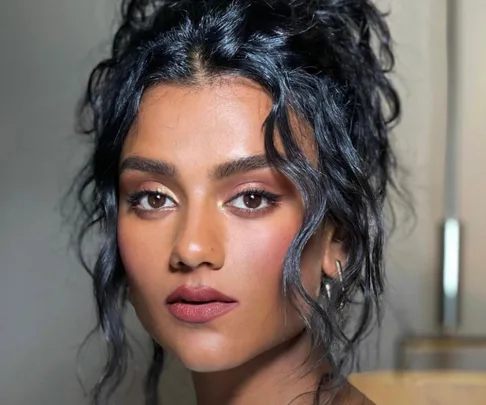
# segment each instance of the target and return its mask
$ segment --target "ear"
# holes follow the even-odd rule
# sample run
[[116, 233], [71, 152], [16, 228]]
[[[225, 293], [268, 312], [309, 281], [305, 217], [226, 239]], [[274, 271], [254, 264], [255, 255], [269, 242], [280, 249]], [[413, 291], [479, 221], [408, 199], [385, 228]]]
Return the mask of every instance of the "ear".
[[338, 261], [343, 264], [346, 258], [346, 253], [344, 249], [344, 245], [341, 239], [337, 237], [337, 228], [335, 224], [328, 222], [324, 229], [322, 265], [322, 271], [327, 277], [334, 278], [339, 277], [337, 264], [336, 262]]

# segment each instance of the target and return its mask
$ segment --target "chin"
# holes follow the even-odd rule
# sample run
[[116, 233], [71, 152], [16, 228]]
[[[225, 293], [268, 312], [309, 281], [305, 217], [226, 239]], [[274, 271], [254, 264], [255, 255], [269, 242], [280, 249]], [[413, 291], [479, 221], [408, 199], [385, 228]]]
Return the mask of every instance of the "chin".
[[183, 365], [190, 371], [203, 373], [223, 371], [236, 368], [247, 362], [257, 355], [259, 351], [252, 349], [256, 342], [249, 342], [245, 345], [243, 341], [230, 337], [212, 333], [205, 333], [199, 334], [195, 333], [183, 338], [173, 340], [165, 345], [174, 356], [178, 358]]
[[207, 361], [199, 361], [201, 362], [187, 364], [186, 362], [181, 362], [189, 371], [199, 373], [212, 373], [226, 371], [237, 367], [236, 365], [232, 366], [227, 363], [218, 363]]
[[187, 369], [193, 372], [206, 373], [223, 371], [235, 368], [243, 364], [248, 360], [243, 356], [235, 356], [234, 351], [228, 350], [209, 350], [202, 345], [200, 346], [195, 346], [189, 350], [185, 349], [174, 353]]

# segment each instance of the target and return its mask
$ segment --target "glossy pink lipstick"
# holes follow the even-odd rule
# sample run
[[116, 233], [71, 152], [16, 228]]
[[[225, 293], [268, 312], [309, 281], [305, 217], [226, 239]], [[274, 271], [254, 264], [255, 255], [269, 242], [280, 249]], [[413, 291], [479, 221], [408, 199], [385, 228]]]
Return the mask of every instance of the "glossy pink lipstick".
[[208, 286], [198, 287], [181, 286], [169, 295], [166, 301], [167, 308], [172, 315], [181, 321], [189, 323], [206, 323], [227, 313], [238, 306], [238, 302], [234, 299]]

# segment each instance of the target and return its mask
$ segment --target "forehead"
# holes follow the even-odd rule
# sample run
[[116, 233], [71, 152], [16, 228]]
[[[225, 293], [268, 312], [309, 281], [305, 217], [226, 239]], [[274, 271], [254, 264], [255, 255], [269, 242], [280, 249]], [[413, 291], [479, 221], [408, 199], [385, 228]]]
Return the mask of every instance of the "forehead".
[[197, 153], [204, 156], [220, 157], [226, 159], [264, 152], [263, 133], [263, 124], [272, 106], [272, 100], [262, 88], [248, 80], [237, 78], [227, 78], [218, 80], [210, 84], [195, 86], [186, 86], [174, 84], [163, 84], [150, 89], [142, 97], [138, 116], [127, 138], [124, 149], [125, 154], [129, 152], [147, 154], [157, 153], [168, 154], [172, 159]]
[[[214, 163], [247, 156], [265, 154], [263, 124], [273, 105], [270, 95], [258, 84], [248, 79], [232, 76], [225, 76], [200, 85], [162, 84], [147, 90], [142, 97], [137, 118], [128, 135], [121, 155], [138, 154], [153, 158], [168, 157], [177, 165], [179, 158], [182, 164], [192, 158]], [[290, 123], [294, 137], [304, 153], [313, 165], [317, 165], [317, 152], [311, 127], [300, 119], [293, 111], [289, 110]], [[276, 135], [275, 144], [278, 150], [285, 152], [280, 137]]]

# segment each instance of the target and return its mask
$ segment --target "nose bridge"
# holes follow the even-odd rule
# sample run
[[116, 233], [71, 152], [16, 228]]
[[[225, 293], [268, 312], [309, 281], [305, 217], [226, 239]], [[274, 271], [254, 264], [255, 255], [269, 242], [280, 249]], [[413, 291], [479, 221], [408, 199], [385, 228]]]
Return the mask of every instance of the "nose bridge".
[[181, 216], [176, 234], [175, 245], [172, 254], [171, 263], [174, 268], [188, 267], [192, 269], [205, 265], [211, 268], [216, 269], [222, 267], [224, 260], [224, 247], [222, 242], [224, 231], [222, 227], [219, 210], [216, 204], [211, 204], [207, 199], [202, 196], [198, 196], [183, 207], [180, 213]]

